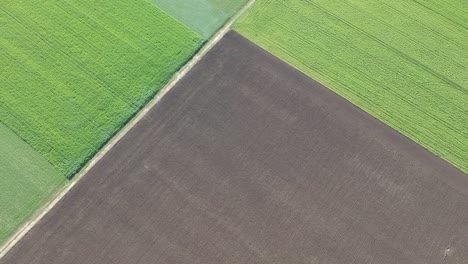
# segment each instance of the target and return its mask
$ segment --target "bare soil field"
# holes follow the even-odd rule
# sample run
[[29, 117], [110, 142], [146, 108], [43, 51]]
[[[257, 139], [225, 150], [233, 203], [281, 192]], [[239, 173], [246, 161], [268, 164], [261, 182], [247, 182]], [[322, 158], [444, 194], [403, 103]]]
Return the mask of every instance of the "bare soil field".
[[111, 264], [152, 263], [175, 264], [265, 263], [390, 264], [413, 264], [468, 263], [468, 176], [346, 101], [318, 83], [282, 62], [232, 31], [184, 78], [72, 189], [70, 193], [1, 260], [0, 264]]

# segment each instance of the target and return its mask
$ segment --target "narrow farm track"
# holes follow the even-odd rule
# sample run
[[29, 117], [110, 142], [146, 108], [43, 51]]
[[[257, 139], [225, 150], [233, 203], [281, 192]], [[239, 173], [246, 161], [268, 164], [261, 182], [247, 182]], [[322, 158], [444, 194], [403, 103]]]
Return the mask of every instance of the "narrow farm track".
[[90, 169], [110, 151], [114, 145], [118, 143], [140, 120], [144, 119], [146, 115], [161, 99], [165, 94], [169, 91], [209, 52], [222, 38], [231, 28], [234, 22], [254, 4], [255, 0], [249, 0], [246, 5], [241, 8], [238, 13], [228, 20], [210, 39], [191, 60], [178, 71], [171, 79], [158, 93], [155, 97], [151, 100], [103, 147], [75, 176], [71, 181], [57, 193], [53, 195], [52, 199], [39, 210], [35, 214], [32, 218], [21, 227], [17, 231], [12, 237], [0, 246], [0, 259], [30, 231], [81, 179], [88, 173]]
[[[468, 62], [468, 32], [464, 26], [468, 20], [463, 7], [466, 3], [448, 0], [443, 3], [428, 0], [423, 8], [418, 1], [373, 1], [353, 0], [341, 1], [331, 0], [283, 1], [259, 0], [247, 15], [239, 23], [236, 28], [243, 35], [325, 85], [358, 106], [464, 171], [468, 173], [468, 78], [466, 74]], [[427, 8], [432, 6], [449, 14], [453, 14], [453, 19], [448, 19]]]

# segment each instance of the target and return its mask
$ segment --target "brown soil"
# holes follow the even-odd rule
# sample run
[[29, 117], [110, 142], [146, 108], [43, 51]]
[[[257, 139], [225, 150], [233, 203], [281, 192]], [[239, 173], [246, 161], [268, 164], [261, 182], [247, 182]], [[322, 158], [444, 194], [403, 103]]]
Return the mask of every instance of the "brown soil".
[[148, 113], [2, 260], [0, 264], [128, 264], [132, 263], [193, 264], [247, 263], [412, 264], [468, 263], [468, 176], [365, 113], [314, 81], [275, 58], [232, 31]]

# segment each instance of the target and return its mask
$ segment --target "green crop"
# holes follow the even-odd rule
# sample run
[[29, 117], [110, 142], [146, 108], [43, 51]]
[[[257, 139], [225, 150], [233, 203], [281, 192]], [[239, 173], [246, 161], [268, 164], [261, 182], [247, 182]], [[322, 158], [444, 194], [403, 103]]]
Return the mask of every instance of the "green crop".
[[468, 172], [468, 34], [466, 27], [468, 17], [466, 1], [450, 0], [441, 1], [437, 0], [418, 1], [397, 0], [393, 1], [373, 0], [257, 0], [254, 6], [236, 27], [239, 32], [264, 48], [330, 88], [356, 105], [464, 171]]
[[3, 0], [0, 7], [0, 121], [10, 128], [40, 153], [64, 175], [71, 176], [144, 105], [199, 48], [203, 41], [200, 36], [147, 1], [141, 0], [103, 0], [99, 1], [57, 0], [42, 1], [30, 0]]

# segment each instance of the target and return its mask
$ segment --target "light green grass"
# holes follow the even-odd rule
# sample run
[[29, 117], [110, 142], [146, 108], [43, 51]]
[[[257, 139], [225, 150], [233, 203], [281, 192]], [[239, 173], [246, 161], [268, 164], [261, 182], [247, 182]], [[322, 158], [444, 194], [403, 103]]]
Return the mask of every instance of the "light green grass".
[[248, 1], [246, 0], [148, 0], [154, 3], [165, 11], [178, 19], [194, 30], [202, 35], [206, 38], [208, 38], [213, 34], [234, 14]]
[[33, 214], [44, 202], [65, 180], [62, 174], [57, 170], [46, 160], [42, 156], [4, 125], [0, 123], [0, 244], [16, 230], [18, 226]]
[[0, 7], [0, 120], [39, 152], [64, 175], [73, 175], [113, 135], [123, 126], [126, 121], [140, 109], [201, 46], [203, 38], [146, 0], [93, 0], [89, 1], [69, 0], [2, 0]]
[[324, 84], [353, 103], [456, 166], [464, 172], [468, 171], [468, 2], [459, 0], [428, 0], [424, 1], [404, 0], [387, 1], [381, 0], [370, 1], [366, 0], [257, 0], [253, 8], [237, 25], [238, 31], [272, 53]]

